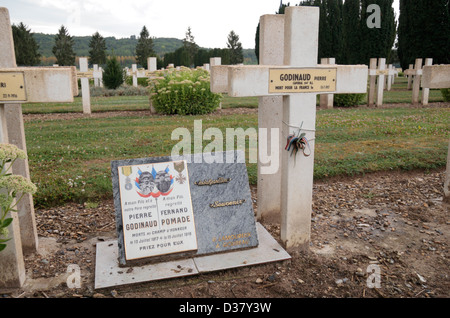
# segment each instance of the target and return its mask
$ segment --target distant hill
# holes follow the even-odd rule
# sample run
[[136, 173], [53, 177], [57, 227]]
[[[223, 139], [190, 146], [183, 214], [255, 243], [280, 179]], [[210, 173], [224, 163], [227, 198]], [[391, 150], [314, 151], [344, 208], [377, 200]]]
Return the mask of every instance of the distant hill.
[[[131, 57], [135, 57], [135, 48], [138, 40], [135, 35], [128, 38], [117, 39], [114, 37], [105, 37], [107, 50], [107, 54], [111, 54], [113, 50], [116, 56]], [[170, 53], [183, 46], [183, 41], [175, 38], [154, 38], [154, 48], [155, 52], [159, 57], [163, 57], [165, 53]], [[54, 57], [52, 51], [55, 35], [39, 33], [32, 33], [39, 46], [39, 52], [44, 59]], [[74, 50], [77, 56], [89, 56], [89, 43], [92, 36], [73, 36], [74, 40]], [[257, 64], [256, 57], [253, 49], [244, 49], [244, 60], [245, 64]]]
[[[136, 37], [133, 36], [129, 38], [116, 39], [115, 37], [105, 37], [108, 55], [113, 50], [117, 56], [135, 56], [134, 50], [138, 41]], [[154, 38], [154, 50], [160, 57], [166, 53], [174, 51], [183, 45], [183, 41], [175, 38]], [[55, 35], [39, 33], [34, 33], [33, 35], [39, 46], [39, 52], [44, 57], [49, 57], [53, 56], [52, 49], [54, 45], [54, 41]], [[89, 43], [92, 36], [73, 36], [74, 42], [74, 50], [77, 56], [89, 56]]]

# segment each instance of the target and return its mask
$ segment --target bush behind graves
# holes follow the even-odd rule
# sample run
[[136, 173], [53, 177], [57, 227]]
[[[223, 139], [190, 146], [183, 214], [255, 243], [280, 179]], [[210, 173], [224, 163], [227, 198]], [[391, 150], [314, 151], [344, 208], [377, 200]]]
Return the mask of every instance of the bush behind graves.
[[362, 101], [366, 95], [367, 94], [337, 94], [335, 95], [334, 96], [334, 105], [338, 107], [350, 107], [359, 105]]
[[115, 89], [109, 89], [105, 87], [90, 87], [90, 96], [93, 97], [103, 97], [126, 96], [144, 96], [148, 95], [148, 89], [140, 86], [136, 87], [124, 84]]
[[115, 89], [122, 85], [124, 81], [124, 71], [118, 60], [116, 56], [115, 57], [114, 55], [109, 58], [108, 59], [104, 70], [103, 77], [103, 82], [106, 87], [110, 89]]
[[[138, 86], [147, 87], [148, 87], [149, 83], [149, 79], [147, 78], [137, 78], [137, 80]], [[125, 84], [132, 86], [133, 84], [133, 76], [127, 76], [125, 80]]]
[[441, 89], [441, 92], [445, 102], [450, 102], [450, 88], [445, 88], [447, 89]]
[[198, 115], [210, 113], [219, 107], [222, 98], [222, 94], [215, 94], [210, 91], [210, 79], [209, 72], [200, 68], [194, 69], [190, 69], [182, 66], [180, 70], [171, 69], [163, 71], [157, 72], [155, 78], [150, 81], [150, 94], [155, 110], [159, 113], [170, 115], [176, 114], [183, 115]]

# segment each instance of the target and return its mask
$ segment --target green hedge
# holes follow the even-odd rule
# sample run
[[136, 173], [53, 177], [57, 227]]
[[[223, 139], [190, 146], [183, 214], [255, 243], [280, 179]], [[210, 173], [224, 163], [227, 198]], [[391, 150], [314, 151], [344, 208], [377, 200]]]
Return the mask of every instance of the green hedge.
[[335, 94], [334, 97], [334, 106], [341, 107], [350, 107], [359, 105], [363, 100], [365, 98], [366, 94]]
[[[137, 80], [138, 86], [147, 87], [148, 87], [149, 83], [149, 82], [148, 78], [137, 78]], [[131, 76], [127, 76], [125, 80], [125, 83], [130, 86], [134, 85], [133, 84], [133, 77]]]
[[445, 102], [450, 102], [450, 88], [445, 88], [447, 89], [441, 89], [441, 92], [443, 96]]

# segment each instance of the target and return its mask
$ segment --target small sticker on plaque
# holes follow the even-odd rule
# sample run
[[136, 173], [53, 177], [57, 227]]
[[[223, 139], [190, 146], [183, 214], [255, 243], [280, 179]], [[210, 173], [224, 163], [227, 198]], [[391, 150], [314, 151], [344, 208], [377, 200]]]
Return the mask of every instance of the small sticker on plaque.
[[322, 68], [310, 69], [298, 68], [296, 69], [270, 69], [269, 80], [269, 93], [308, 93], [331, 92], [336, 91], [336, 86], [337, 68]]
[[0, 101], [4, 102], [13, 101], [25, 101], [27, 100], [25, 87], [24, 72], [0, 72]]

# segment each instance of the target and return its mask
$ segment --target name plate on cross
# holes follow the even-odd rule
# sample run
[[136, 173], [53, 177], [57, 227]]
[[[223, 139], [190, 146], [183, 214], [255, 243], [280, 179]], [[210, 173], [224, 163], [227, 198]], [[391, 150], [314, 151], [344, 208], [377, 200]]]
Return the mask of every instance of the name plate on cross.
[[247, 97], [256, 96], [261, 97], [274, 95], [289, 95], [303, 93], [325, 93], [344, 94], [367, 93], [367, 87], [368, 67], [365, 65], [336, 65], [332, 67], [328, 65], [319, 65], [309, 68], [303, 68], [291, 66], [261, 65], [247, 65], [245, 66], [214, 66], [212, 69], [213, 76], [211, 80], [211, 91], [215, 93], [226, 93], [232, 97]]
[[25, 87], [24, 72], [0, 72], [0, 101], [4, 102], [15, 101], [26, 101], [27, 99]]
[[331, 68], [324, 69], [311, 68], [307, 69], [303, 68], [297, 68], [293, 69], [269, 69], [269, 93], [273, 94], [280, 93], [304, 93], [333, 92], [336, 90], [337, 68]]

